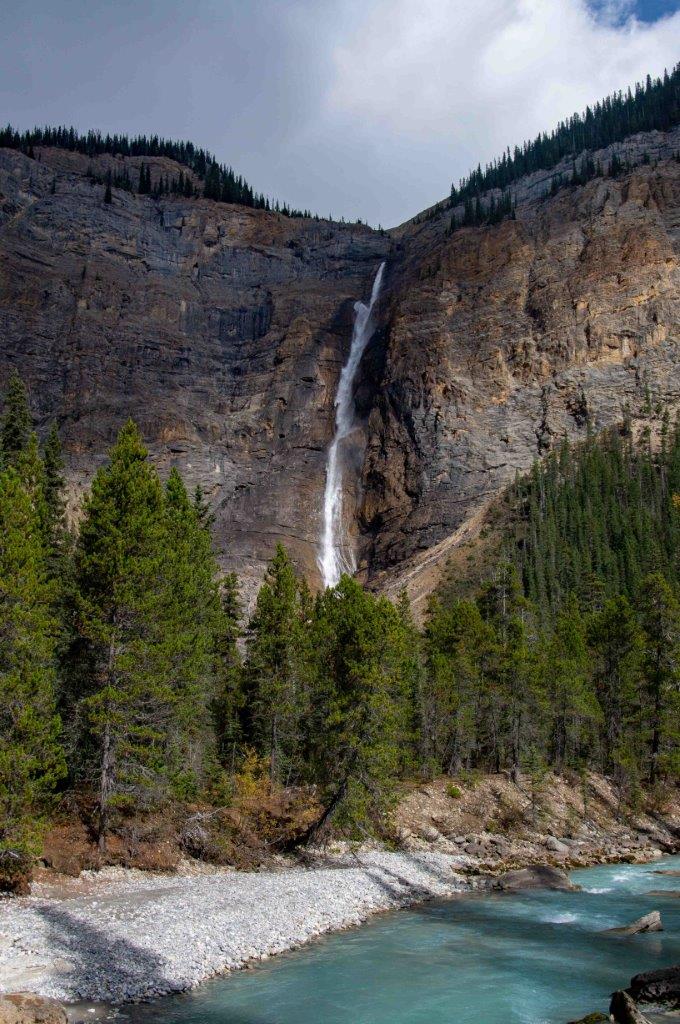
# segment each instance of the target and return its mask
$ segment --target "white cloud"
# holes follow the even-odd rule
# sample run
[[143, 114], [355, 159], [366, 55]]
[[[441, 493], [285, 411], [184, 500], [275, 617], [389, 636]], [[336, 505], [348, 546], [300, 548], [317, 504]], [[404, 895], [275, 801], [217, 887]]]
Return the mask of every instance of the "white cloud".
[[[508, 146], [553, 127], [562, 118], [615, 90], [673, 65], [680, 54], [680, 12], [652, 24], [638, 22], [630, 13], [629, 0], [609, 2], [595, 13], [581, 0], [477, 0], [375, 0], [361, 9], [351, 8], [352, 18], [332, 53], [333, 76], [325, 99], [324, 120], [356, 123], [365, 137], [371, 136], [379, 151], [382, 143], [394, 169], [395, 147], [419, 146], [439, 165], [423, 175], [422, 185], [431, 190], [422, 202], [432, 201], [443, 193], [449, 180], [467, 172], [471, 160], [485, 162]], [[386, 182], [388, 195], [395, 188]]]
[[[110, 131], [147, 132], [194, 139], [237, 168], [258, 188], [298, 206], [393, 225], [442, 197], [452, 181], [501, 152], [608, 93], [673, 64], [680, 56], [680, 12], [651, 25], [631, 18], [633, 0], [570, 0], [197, 0], [188, 7], [182, 0], [118, 0], [69, 0], [57, 5], [47, 0], [10, 5], [2, 23], [4, 48], [0, 68], [0, 104], [4, 117], [22, 126], [63, 122]], [[115, 43], [102, 51], [101, 39]]]

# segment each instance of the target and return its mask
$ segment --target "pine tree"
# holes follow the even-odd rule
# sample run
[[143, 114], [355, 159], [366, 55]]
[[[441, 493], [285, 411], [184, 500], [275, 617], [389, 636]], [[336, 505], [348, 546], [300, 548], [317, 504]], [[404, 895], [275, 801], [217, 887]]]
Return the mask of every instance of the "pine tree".
[[44, 485], [43, 485], [46, 510], [47, 530], [47, 539], [50, 550], [50, 557], [56, 575], [65, 568], [57, 564], [65, 557], [68, 537], [65, 516], [65, 505], [64, 494], [65, 486], [63, 454], [56, 423], [53, 423], [43, 449]]
[[[469, 766], [485, 740], [489, 719], [479, 713], [490, 697], [486, 672], [495, 639], [493, 628], [484, 622], [476, 603], [458, 600], [450, 608], [437, 604], [432, 607], [426, 630], [427, 676], [420, 698], [425, 760], [430, 772], [444, 771], [452, 773]], [[488, 708], [490, 717], [494, 708]]]
[[660, 573], [647, 575], [643, 583], [640, 596], [640, 613], [643, 635], [642, 677], [646, 695], [645, 715], [647, 724], [649, 749], [649, 763], [648, 779], [653, 786], [668, 766], [668, 760], [677, 758], [679, 690], [680, 628], [680, 605], [668, 584]]
[[199, 521], [204, 528], [210, 529], [214, 523], [215, 519], [215, 515], [208, 501], [206, 500], [204, 491], [201, 485], [197, 484], [194, 491], [193, 502], [196, 513]]
[[287, 782], [298, 776], [301, 767], [302, 741], [301, 729], [307, 710], [304, 622], [301, 613], [299, 584], [292, 564], [283, 546], [279, 543], [258, 594], [255, 610], [248, 627], [247, 654], [244, 674], [246, 731], [269, 762], [271, 784]]
[[595, 692], [602, 711], [602, 726], [600, 742], [602, 747], [601, 765], [604, 771], [614, 771], [620, 789], [625, 789], [637, 779], [630, 779], [626, 766], [630, 766], [627, 752], [634, 746], [639, 747], [639, 724], [636, 720], [636, 710], [639, 704], [638, 697], [642, 638], [634, 611], [626, 597], [621, 595], [607, 601], [602, 609], [591, 617], [588, 628], [589, 648], [592, 660], [591, 670]]
[[313, 705], [312, 758], [315, 776], [321, 783], [324, 800], [323, 812], [306, 833], [305, 840], [312, 840], [331, 818], [350, 835], [358, 836], [384, 827], [385, 817], [393, 802], [403, 746], [408, 741], [410, 716], [409, 681], [402, 655], [400, 636], [403, 626], [398, 612], [386, 598], [376, 599], [347, 576], [343, 576], [337, 587], [325, 591], [317, 601], [313, 631], [313, 650], [316, 656]]
[[30, 860], [39, 850], [44, 813], [49, 804], [49, 797], [65, 770], [55, 698], [56, 624], [52, 611], [53, 589], [49, 581], [40, 517], [30, 494], [24, 487], [17, 471], [11, 468], [0, 473], [0, 886], [19, 886], [30, 868]]
[[552, 721], [551, 752], [551, 763], [559, 769], [578, 766], [590, 753], [602, 714], [591, 685], [590, 662], [587, 646], [586, 629], [576, 598], [571, 594], [557, 618], [554, 631], [546, 647], [545, 677], [549, 682], [549, 702]]
[[28, 445], [32, 429], [32, 420], [29, 408], [27, 390], [22, 380], [16, 372], [12, 372], [5, 397], [3, 418], [0, 427], [0, 454], [2, 458], [2, 465], [7, 466], [14, 465], [17, 457]]
[[78, 715], [86, 722], [94, 745], [88, 766], [98, 794], [98, 817], [96, 828], [101, 848], [105, 848], [113, 814], [118, 808], [141, 806], [162, 798], [169, 784], [165, 740], [174, 724], [175, 698], [165, 645], [168, 617], [164, 614], [168, 599], [165, 517], [163, 491], [157, 475], [148, 462], [147, 454], [135, 424], [127, 422], [110, 453], [110, 463], [97, 472], [85, 504], [76, 557], [76, 578], [78, 589], [78, 632], [90, 666], [88, 686], [81, 696]]
[[214, 715], [217, 733], [219, 757], [224, 765], [234, 766], [237, 746], [242, 740], [241, 725], [244, 711], [243, 698], [243, 665], [238, 643], [242, 633], [241, 623], [242, 610], [236, 573], [229, 573], [222, 579], [221, 600], [221, 614], [216, 631], [216, 668], [217, 682]]
[[165, 601], [157, 612], [165, 628], [156, 653], [158, 672], [165, 661], [164, 672], [173, 683], [173, 718], [171, 731], [166, 738], [168, 763], [174, 788], [178, 795], [194, 796], [201, 782], [207, 749], [210, 745], [209, 726], [209, 711], [214, 702], [215, 672], [214, 654], [216, 633], [220, 623], [221, 610], [217, 585], [217, 566], [214, 558], [209, 530], [202, 523], [177, 470], [173, 468], [165, 487], [165, 555], [163, 571], [166, 577]]

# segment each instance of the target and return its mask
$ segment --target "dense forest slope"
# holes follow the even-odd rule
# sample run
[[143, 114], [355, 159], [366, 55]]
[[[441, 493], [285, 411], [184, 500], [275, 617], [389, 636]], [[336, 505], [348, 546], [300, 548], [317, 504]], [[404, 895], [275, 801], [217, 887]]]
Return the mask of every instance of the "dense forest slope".
[[189, 484], [201, 483], [215, 509], [222, 563], [255, 582], [278, 539], [286, 543], [301, 568], [315, 581], [327, 445], [332, 437], [336, 383], [349, 344], [354, 300], [366, 295], [381, 259], [388, 263], [375, 336], [365, 357], [357, 394], [366, 451], [353, 489], [361, 571], [372, 584], [396, 588], [406, 581], [417, 598], [433, 585], [432, 564], [493, 494], [565, 436], [581, 438], [661, 401], [672, 411], [680, 400], [678, 325], [680, 321], [680, 129], [636, 135], [588, 156], [602, 175], [575, 174], [573, 161], [514, 180], [508, 194], [512, 215], [497, 223], [452, 228], [450, 203], [389, 233], [187, 196], [140, 194], [114, 187], [106, 203], [106, 175], [139, 176], [141, 162], [150, 168], [152, 184], [182, 169], [168, 157], [111, 156], [37, 146], [29, 153], [0, 148], [0, 380], [14, 366], [28, 384], [38, 422], [58, 419], [74, 491], [82, 490], [127, 416], [137, 419], [160, 470], [176, 464]]

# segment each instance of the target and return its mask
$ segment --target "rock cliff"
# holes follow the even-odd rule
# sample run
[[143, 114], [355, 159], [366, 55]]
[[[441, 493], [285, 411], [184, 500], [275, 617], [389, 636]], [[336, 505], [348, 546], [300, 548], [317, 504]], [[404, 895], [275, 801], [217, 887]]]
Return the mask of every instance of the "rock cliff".
[[[139, 196], [114, 189], [111, 205], [87, 176], [89, 161], [81, 155], [43, 148], [33, 160], [16, 151], [0, 150], [0, 385], [12, 366], [27, 380], [41, 429], [56, 417], [67, 451], [74, 496], [85, 486], [125, 418], [136, 417], [162, 472], [176, 464], [191, 484], [201, 483], [215, 508], [222, 563], [254, 584], [279, 538], [315, 582], [327, 446], [333, 434], [335, 387], [350, 340], [354, 301], [367, 295], [380, 260], [388, 260], [375, 333], [361, 367], [356, 400], [362, 423], [363, 460], [347, 481], [362, 576], [374, 585], [394, 590], [405, 582], [421, 598], [443, 551], [475, 523], [477, 511], [519, 470], [525, 469], [565, 434], [578, 437], [665, 402], [673, 409], [680, 401], [680, 162], [680, 132], [635, 137], [617, 148], [634, 167], [615, 179], [600, 178], [550, 194], [551, 174], [537, 173], [515, 185], [516, 218], [491, 227], [449, 229], [450, 212], [443, 209], [386, 233], [355, 225], [300, 219], [197, 199]], [[152, 161], [152, 175], [177, 171], [168, 160]], [[114, 160], [99, 156], [93, 169], [100, 175]]]

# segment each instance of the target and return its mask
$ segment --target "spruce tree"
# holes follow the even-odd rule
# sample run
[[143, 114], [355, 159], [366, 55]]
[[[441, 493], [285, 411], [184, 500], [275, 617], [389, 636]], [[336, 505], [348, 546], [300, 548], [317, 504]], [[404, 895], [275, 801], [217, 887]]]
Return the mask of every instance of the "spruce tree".
[[43, 486], [46, 518], [46, 539], [49, 546], [49, 555], [54, 575], [62, 576], [68, 571], [64, 562], [68, 555], [69, 539], [65, 516], [65, 501], [64, 496], [65, 486], [63, 454], [56, 423], [53, 423], [43, 448], [43, 458], [44, 480]]
[[249, 624], [244, 678], [246, 705], [244, 709], [246, 731], [269, 762], [271, 784], [287, 782], [298, 777], [301, 769], [302, 743], [301, 727], [307, 712], [307, 668], [305, 654], [305, 624], [301, 613], [299, 584], [292, 564], [283, 546], [279, 543], [258, 594], [254, 613]]
[[9, 380], [4, 402], [4, 410], [0, 427], [0, 446], [1, 464], [5, 466], [14, 465], [17, 457], [28, 445], [32, 429], [32, 420], [29, 408], [27, 390], [19, 375], [13, 370]]
[[643, 583], [640, 596], [640, 613], [643, 635], [642, 676], [646, 699], [645, 705], [648, 745], [648, 780], [651, 786], [655, 784], [671, 763], [677, 766], [678, 723], [680, 668], [680, 605], [668, 584], [660, 573], [647, 575]]
[[551, 732], [551, 763], [559, 770], [568, 767], [577, 767], [591, 752], [602, 714], [592, 686], [585, 625], [575, 596], [571, 595], [557, 618], [554, 631], [546, 646], [545, 677], [549, 687], [547, 697], [552, 721]]
[[236, 573], [228, 573], [223, 579], [221, 585], [221, 614], [218, 621], [215, 646], [217, 683], [214, 710], [220, 760], [223, 764], [234, 769], [237, 747], [242, 740], [243, 702], [243, 665], [238, 643], [242, 633], [241, 623], [242, 613], [238, 581]]
[[169, 768], [165, 741], [173, 724], [175, 698], [166, 647], [168, 584], [166, 569], [167, 542], [163, 491], [157, 475], [150, 465], [137, 427], [130, 421], [123, 427], [110, 454], [110, 463], [97, 472], [85, 503], [76, 556], [76, 579], [78, 590], [78, 633], [90, 665], [88, 685], [81, 697], [78, 715], [86, 722], [93, 744], [88, 769], [97, 792], [98, 810], [96, 829], [101, 848], [105, 848], [113, 815], [118, 808], [143, 806], [163, 798], [167, 791]]
[[173, 718], [171, 731], [167, 738], [167, 757], [173, 784], [178, 795], [194, 795], [201, 782], [207, 749], [210, 745], [209, 712], [214, 700], [215, 670], [215, 637], [220, 624], [221, 612], [217, 583], [217, 570], [210, 535], [189, 498], [180, 474], [173, 467], [165, 488], [164, 554], [165, 600], [158, 610], [163, 630], [156, 656], [160, 667], [165, 662], [165, 672], [173, 688]]
[[404, 745], [408, 742], [410, 714], [409, 685], [400, 639], [403, 626], [397, 611], [386, 598], [375, 598], [349, 577], [343, 576], [336, 588], [329, 588], [317, 601], [313, 631], [313, 647], [316, 657], [313, 706], [312, 759], [316, 779], [322, 784], [324, 809], [305, 835], [309, 842], [332, 817], [349, 835], [358, 836], [384, 828], [386, 815], [393, 804]]
[[53, 614], [53, 588], [49, 578], [39, 511], [16, 470], [11, 468], [0, 473], [0, 886], [18, 886], [29, 869], [31, 859], [39, 850], [44, 813], [49, 805], [49, 797], [65, 770], [55, 692], [57, 624]]

